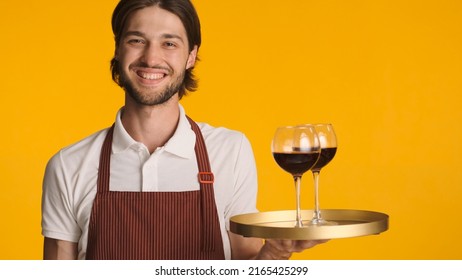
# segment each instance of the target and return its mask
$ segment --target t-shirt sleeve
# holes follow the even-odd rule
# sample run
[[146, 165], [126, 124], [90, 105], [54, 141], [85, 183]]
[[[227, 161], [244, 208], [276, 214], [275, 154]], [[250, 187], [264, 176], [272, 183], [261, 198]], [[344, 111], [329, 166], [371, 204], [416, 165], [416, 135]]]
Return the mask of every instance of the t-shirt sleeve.
[[42, 236], [50, 238], [74, 242], [78, 242], [81, 234], [81, 230], [77, 223], [74, 208], [72, 201], [72, 189], [69, 183], [70, 182], [62, 159], [62, 152], [60, 152], [51, 158], [47, 165], [45, 172], [42, 189], [42, 219], [41, 223], [42, 227]]
[[257, 194], [257, 171], [253, 151], [249, 141], [243, 134], [234, 167], [234, 178], [233, 182], [234, 191], [232, 201], [225, 214], [226, 226], [227, 230], [229, 230], [229, 220], [232, 216], [241, 214], [257, 212], [256, 204]]

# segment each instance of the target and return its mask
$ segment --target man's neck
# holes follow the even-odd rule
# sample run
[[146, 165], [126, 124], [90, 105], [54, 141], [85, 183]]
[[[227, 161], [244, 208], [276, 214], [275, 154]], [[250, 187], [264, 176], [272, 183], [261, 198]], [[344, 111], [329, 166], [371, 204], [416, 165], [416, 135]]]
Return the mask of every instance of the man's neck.
[[126, 97], [125, 105], [122, 117], [122, 123], [125, 129], [133, 139], [144, 144], [152, 154], [158, 147], [162, 147], [173, 135], [177, 127], [179, 119], [179, 103], [177, 95], [176, 95], [163, 104], [154, 106], [145, 106], [137, 104], [131, 100], [127, 100], [131, 97]]

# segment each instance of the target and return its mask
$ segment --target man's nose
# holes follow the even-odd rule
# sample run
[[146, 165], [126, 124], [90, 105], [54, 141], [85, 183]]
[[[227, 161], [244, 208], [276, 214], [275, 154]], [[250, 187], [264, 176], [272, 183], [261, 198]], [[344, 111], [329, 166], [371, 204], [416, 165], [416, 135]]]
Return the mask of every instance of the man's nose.
[[146, 66], [152, 67], [156, 65], [160, 65], [163, 60], [162, 50], [161, 47], [154, 44], [147, 44], [144, 50], [143, 54], [142, 61], [148, 65]]

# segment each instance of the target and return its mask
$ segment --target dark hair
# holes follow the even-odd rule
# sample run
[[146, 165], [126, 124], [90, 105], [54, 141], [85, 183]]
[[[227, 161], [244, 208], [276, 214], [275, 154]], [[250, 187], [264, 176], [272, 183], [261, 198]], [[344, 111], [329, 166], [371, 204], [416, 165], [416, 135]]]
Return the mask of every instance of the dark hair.
[[[113, 13], [112, 18], [112, 28], [114, 35], [116, 52], [118, 49], [121, 37], [125, 27], [127, 20], [131, 13], [140, 9], [152, 6], [157, 6], [178, 16], [183, 24], [187, 34], [189, 51], [191, 52], [196, 45], [198, 50], [201, 44], [201, 37], [200, 22], [196, 11], [190, 0], [120, 0]], [[197, 88], [197, 80], [192, 72], [194, 67], [192, 67], [186, 70], [184, 80], [179, 91], [179, 98], [181, 99], [186, 93], [186, 91], [195, 91]], [[118, 62], [115, 57], [111, 61], [110, 66], [112, 74], [112, 79], [120, 86], [119, 62]]]

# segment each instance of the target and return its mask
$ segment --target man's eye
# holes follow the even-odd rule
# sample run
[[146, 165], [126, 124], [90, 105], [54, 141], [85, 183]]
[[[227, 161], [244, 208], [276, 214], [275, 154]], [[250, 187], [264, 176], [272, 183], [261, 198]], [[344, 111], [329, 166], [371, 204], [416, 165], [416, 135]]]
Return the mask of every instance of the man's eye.
[[172, 42], [165, 42], [164, 45], [169, 48], [172, 48], [176, 46], [176, 44]]
[[128, 43], [131, 44], [136, 44], [134, 45], [139, 44], [144, 44], [144, 41], [140, 39], [132, 39], [128, 40]]

